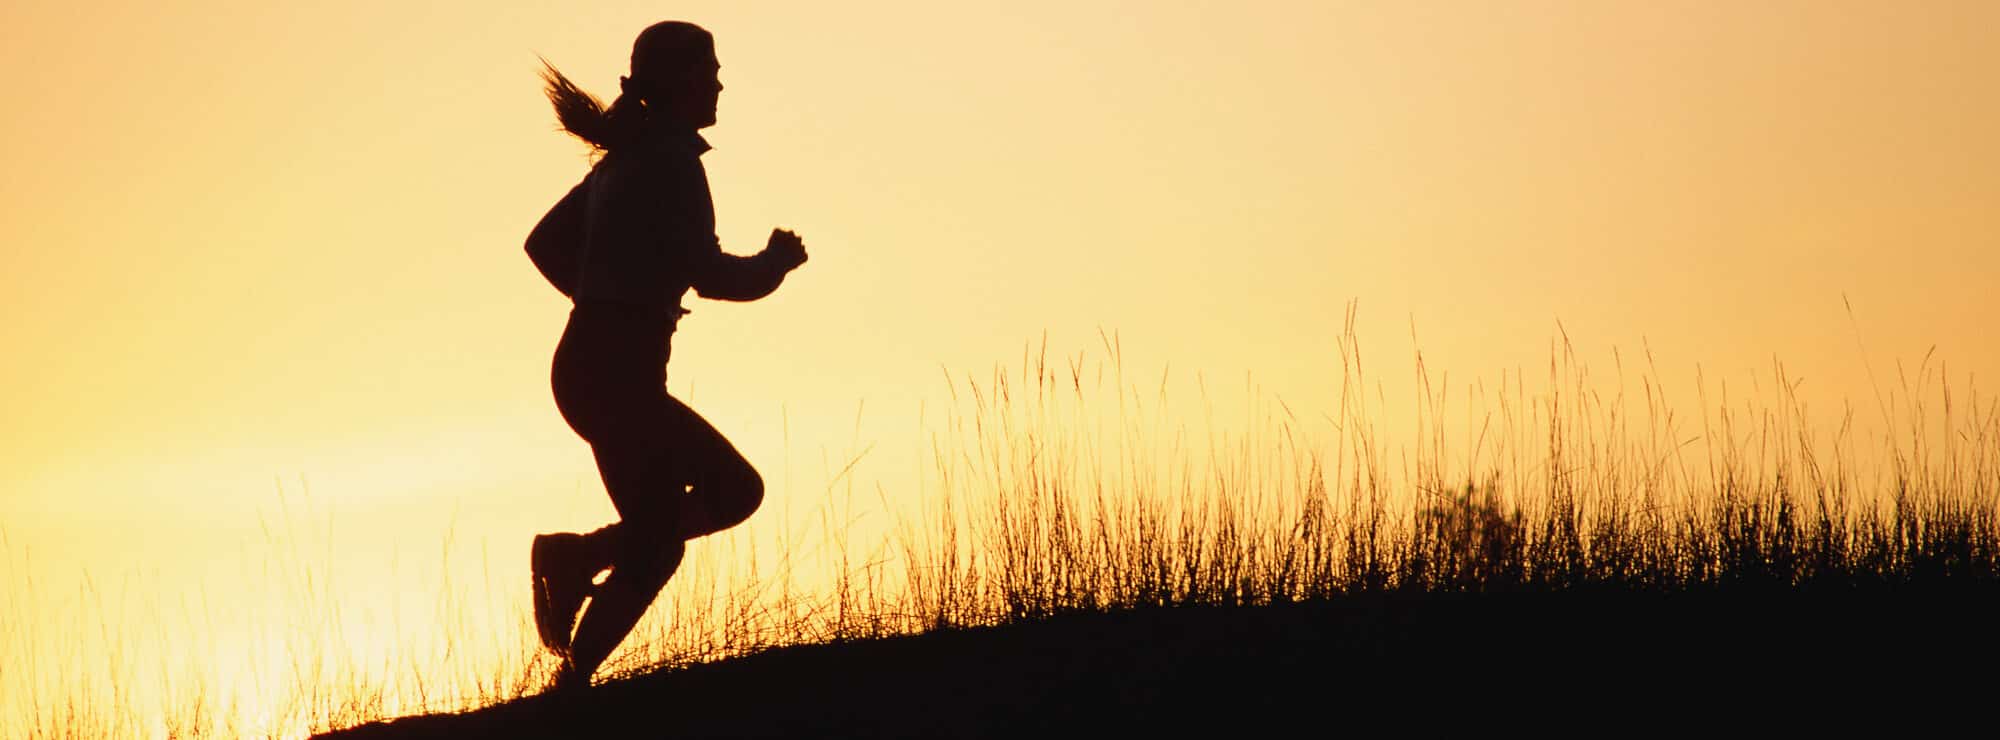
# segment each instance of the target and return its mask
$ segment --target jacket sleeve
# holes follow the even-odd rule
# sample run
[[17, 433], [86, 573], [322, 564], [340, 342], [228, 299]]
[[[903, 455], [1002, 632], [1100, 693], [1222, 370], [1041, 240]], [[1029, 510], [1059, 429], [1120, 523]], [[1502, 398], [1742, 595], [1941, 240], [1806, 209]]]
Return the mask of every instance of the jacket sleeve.
[[548, 211], [532, 230], [525, 243], [525, 250], [533, 263], [549, 282], [565, 295], [574, 296], [581, 263], [587, 216], [587, 185], [588, 177], [575, 186]]
[[711, 233], [706, 248], [698, 249], [691, 262], [690, 269], [691, 286], [702, 298], [733, 301], [750, 301], [762, 298], [777, 290], [789, 269], [766, 250], [752, 256], [741, 256], [724, 253]]

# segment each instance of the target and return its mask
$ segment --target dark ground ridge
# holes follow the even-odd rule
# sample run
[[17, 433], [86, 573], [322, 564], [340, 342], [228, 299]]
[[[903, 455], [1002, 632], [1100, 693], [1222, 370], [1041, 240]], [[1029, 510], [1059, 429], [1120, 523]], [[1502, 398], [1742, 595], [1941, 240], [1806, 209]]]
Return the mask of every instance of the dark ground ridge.
[[1878, 707], [1896, 697], [1993, 696], [2000, 659], [2000, 589], [1972, 587], [1704, 591], [1663, 594], [1622, 591], [1489, 594], [1377, 594], [1282, 606], [1156, 608], [1059, 616], [1003, 626], [775, 649], [736, 659], [650, 673], [566, 696], [538, 695], [463, 713], [408, 717], [327, 733], [328, 738], [593, 737], [1188, 737], [1307, 731], [1392, 721], [1431, 727], [1470, 720], [1471, 710], [1552, 704], [1566, 717], [1582, 708], [1685, 713], [1735, 706], [1772, 711], [1796, 705]]

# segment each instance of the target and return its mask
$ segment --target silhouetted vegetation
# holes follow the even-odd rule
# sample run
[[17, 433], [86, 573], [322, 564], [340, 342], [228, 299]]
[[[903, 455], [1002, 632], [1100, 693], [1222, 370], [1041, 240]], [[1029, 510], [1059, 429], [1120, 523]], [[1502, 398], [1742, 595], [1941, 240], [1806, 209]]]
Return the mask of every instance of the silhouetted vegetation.
[[[1816, 430], [1781, 367], [1776, 406], [1708, 407], [1699, 435], [1681, 431], [1655, 373], [1642, 379], [1643, 425], [1635, 425], [1624, 398], [1599, 395], [1564, 340], [1554, 349], [1547, 393], [1524, 398], [1518, 377], [1487, 414], [1472, 417], [1469, 449], [1446, 443], [1443, 394], [1430, 391], [1421, 356], [1416, 362], [1426, 397], [1421, 444], [1393, 468], [1370, 423], [1358, 350], [1350, 332], [1343, 339], [1345, 398], [1330, 447], [1313, 447], [1283, 406], [1249, 435], [1190, 446], [1159, 398], [1131, 393], [1120, 373], [1116, 340], [1105, 341], [1119, 407], [1109, 427], [1091, 422], [1092, 373], [1079, 358], [1054, 365], [1032, 356], [1017, 375], [953, 383], [960, 408], [935, 436], [929, 515], [901, 525], [891, 546], [859, 567], [843, 564], [831, 592], [819, 598], [728, 599], [705, 608], [728, 623], [681, 626], [730, 637], [628, 668], [635, 679], [566, 704], [527, 699], [485, 716], [388, 725], [417, 733], [550, 721], [620, 721], [632, 704], [698, 694], [672, 725], [688, 732], [811, 733], [829, 728], [984, 736], [1061, 726], [1139, 728], [1164, 721], [1135, 707], [1158, 701], [1188, 717], [1242, 716], [1221, 695], [1252, 702], [1328, 689], [1377, 697], [1369, 676], [1546, 665], [1591, 666], [1607, 679], [1661, 681], [1699, 665], [1704, 681], [1727, 683], [1735, 670], [1795, 678], [1832, 666], [1907, 671], [1913, 645], [1990, 655], [1985, 598], [2000, 579], [2000, 412], [1942, 391], [1944, 414], [1934, 417], [1908, 382], [1881, 411], [1894, 434], [1881, 440], [1880, 465], [1863, 465], [1850, 410], [1832, 428]], [[960, 707], [962, 720], [903, 713], [869, 719], [814, 690], [731, 700], [712, 685], [777, 686], [834, 675], [896, 695], [925, 694], [923, 681], [986, 686], [1014, 711], [932, 696], [931, 705]], [[1021, 673], [1052, 660], [1080, 671], [1063, 682], [1146, 684], [1101, 708], [1078, 708]], [[729, 725], [732, 701], [784, 705], [784, 718]], [[1290, 689], [1273, 682], [1300, 661], [1348, 666]], [[902, 639], [947, 656], [967, 639], [995, 643], [926, 663]]]
[[[456, 664], [416, 687], [349, 684], [304, 644], [297, 697], [263, 730], [199, 689], [168, 713], [166, 730], [178, 736], [330, 730], [401, 714], [487, 710], [370, 727], [366, 732], [538, 732], [565, 722], [617, 723], [643, 715], [689, 734], [1008, 734], [1052, 727], [1145, 729], [1170, 720], [1134, 718], [1148, 704], [1201, 705], [1189, 718], [1241, 711], [1282, 718], [1284, 696], [1309, 701], [1329, 690], [1360, 700], [1388, 690], [1375, 677], [1567, 667], [1603, 680], [1656, 680], [1688, 672], [1725, 683], [1740, 670], [1766, 678], [1820, 670], [1923, 677], [1925, 655], [1993, 656], [1988, 597], [2000, 580], [2000, 408], [1921, 366], [1875, 403], [1881, 430], [1864, 439], [1852, 409], [1814, 419], [1780, 367], [1773, 387], [1743, 400], [1697, 386], [1695, 404], [1673, 403], [1655, 371], [1606, 394], [1576, 359], [1564, 340], [1554, 346], [1543, 391], [1511, 376], [1491, 398], [1447, 399], [1417, 357], [1416, 442], [1385, 443], [1383, 404], [1367, 380], [1351, 330], [1342, 336], [1341, 408], [1319, 420], [1299, 420], [1281, 402], [1254, 403], [1247, 423], [1194, 434], [1166, 391], [1140, 392], [1124, 375], [1117, 339], [1106, 337], [1101, 361], [1028, 355], [1016, 370], [951, 381], [953, 408], [927, 424], [931, 462], [919, 492], [876, 491], [883, 501], [916, 502], [884, 534], [858, 535], [849, 526], [857, 482], [843, 470], [822, 494], [792, 494], [825, 502], [818, 546], [760, 555], [726, 542], [700, 544], [715, 555], [685, 570], [607, 671], [614, 679], [570, 700], [541, 695], [551, 676], [522, 603], [518, 634], [464, 637], [497, 644], [490, 672]], [[45, 735], [131, 729], [87, 697], [41, 704], [34, 722]], [[893, 711], [865, 705], [868, 696], [900, 696]], [[1272, 678], [1306, 670], [1302, 687]], [[336, 608], [308, 592], [304, 607]]]

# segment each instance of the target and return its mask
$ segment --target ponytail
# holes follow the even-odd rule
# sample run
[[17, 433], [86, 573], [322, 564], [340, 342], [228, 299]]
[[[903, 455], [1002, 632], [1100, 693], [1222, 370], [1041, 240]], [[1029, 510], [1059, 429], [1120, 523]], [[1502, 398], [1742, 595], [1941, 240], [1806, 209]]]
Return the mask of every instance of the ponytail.
[[580, 88], [544, 59], [541, 76], [546, 84], [545, 93], [553, 107], [562, 129], [582, 140], [599, 153], [606, 153], [637, 140], [644, 115], [643, 106], [637, 96], [623, 90], [608, 108], [596, 97]]

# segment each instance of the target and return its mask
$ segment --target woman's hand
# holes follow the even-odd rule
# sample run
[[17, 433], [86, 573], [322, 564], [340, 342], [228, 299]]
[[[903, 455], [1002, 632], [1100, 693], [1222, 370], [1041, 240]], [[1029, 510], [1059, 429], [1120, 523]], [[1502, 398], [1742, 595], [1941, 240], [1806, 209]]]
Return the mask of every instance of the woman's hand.
[[797, 267], [808, 260], [802, 241], [795, 232], [783, 229], [774, 229], [764, 250], [774, 256], [788, 271]]

